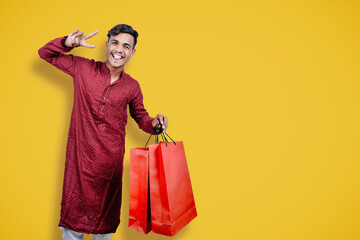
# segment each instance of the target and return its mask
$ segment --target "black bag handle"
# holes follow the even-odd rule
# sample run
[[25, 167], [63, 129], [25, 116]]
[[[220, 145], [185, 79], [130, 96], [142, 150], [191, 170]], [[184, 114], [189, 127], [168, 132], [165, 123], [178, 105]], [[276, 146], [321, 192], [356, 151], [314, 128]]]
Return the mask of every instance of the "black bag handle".
[[[146, 148], [147, 144], [148, 144], [150, 139], [152, 135], [155, 135], [155, 144], [158, 144], [159, 137], [158, 137], [160, 134], [163, 140], [166, 144], [166, 147], [168, 142], [169, 142], [167, 138], [165, 137], [169, 137], [174, 144], [175, 145], [176, 145], [175, 141], [165, 132], [162, 131], [161, 124], [156, 124], [154, 128], [153, 126], [153, 133], [151, 134], [150, 135], [146, 143], [144, 148]], [[167, 136], [164, 135], [167, 134], [165, 135]]]

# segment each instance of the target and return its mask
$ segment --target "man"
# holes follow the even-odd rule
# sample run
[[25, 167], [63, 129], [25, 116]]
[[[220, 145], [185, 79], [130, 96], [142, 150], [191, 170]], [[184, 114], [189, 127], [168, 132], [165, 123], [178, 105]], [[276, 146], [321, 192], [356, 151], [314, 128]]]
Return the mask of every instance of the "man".
[[54, 39], [38, 50], [41, 58], [73, 77], [74, 89], [74, 100], [68, 136], [60, 220], [59, 226], [63, 232], [63, 239], [83, 239], [83, 233], [94, 234], [94, 239], [110, 239], [110, 234], [115, 232], [120, 221], [120, 214], [122, 183], [123, 163], [125, 148], [125, 128], [127, 121], [127, 106], [129, 106], [131, 116], [143, 131], [151, 134], [158, 123], [164, 132], [168, 127], [168, 119], [160, 113], [154, 118], [149, 116], [143, 104], [143, 98], [139, 83], [123, 71], [124, 67], [135, 53], [138, 34], [132, 27], [124, 24], [118, 24], [107, 33], [108, 39], [106, 46], [106, 62], [101, 62], [65, 53], [76, 47], [94, 48], [95, 46], [84, 42], [99, 32], [95, 31], [85, 36], [83, 32], [78, 30], [73, 31], [69, 36]]

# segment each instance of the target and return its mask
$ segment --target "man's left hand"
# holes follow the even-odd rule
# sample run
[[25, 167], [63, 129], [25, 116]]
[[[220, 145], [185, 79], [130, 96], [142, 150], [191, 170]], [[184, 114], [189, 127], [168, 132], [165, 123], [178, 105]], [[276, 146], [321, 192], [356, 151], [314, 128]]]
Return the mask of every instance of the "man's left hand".
[[162, 114], [157, 114], [157, 115], [153, 121], [152, 124], [153, 128], [154, 126], [155, 128], [156, 124], [161, 124], [162, 128], [162, 131], [165, 132], [168, 126], [168, 120], [166, 116]]

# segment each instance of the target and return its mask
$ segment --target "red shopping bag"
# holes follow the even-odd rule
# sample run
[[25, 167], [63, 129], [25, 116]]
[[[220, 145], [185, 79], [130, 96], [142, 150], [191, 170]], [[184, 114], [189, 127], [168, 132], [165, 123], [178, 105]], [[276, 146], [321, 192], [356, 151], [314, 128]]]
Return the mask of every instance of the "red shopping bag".
[[173, 236], [197, 216], [194, 198], [184, 148], [182, 141], [177, 141], [173, 143], [162, 143], [151, 145], [149, 147], [149, 162], [150, 184], [150, 198], [152, 230], [153, 232], [169, 236]]
[[[130, 150], [130, 190], [129, 213], [129, 227], [143, 233], [148, 233], [151, 229], [156, 233], [169, 236], [173, 236], [197, 216], [194, 198], [183, 143], [182, 141], [176, 142], [168, 143], [165, 134], [172, 140], [167, 134], [161, 133], [162, 138], [165, 142], [158, 143], [158, 136], [160, 133], [154, 127], [155, 140], [156, 144], [148, 146], [150, 148], [134, 148]], [[149, 138], [145, 147], [151, 138], [151, 134]]]
[[130, 189], [129, 193], [130, 197], [129, 202], [129, 227], [135, 230], [145, 234], [151, 231], [150, 205], [149, 192], [149, 163], [148, 154], [149, 148], [132, 148], [130, 151]]

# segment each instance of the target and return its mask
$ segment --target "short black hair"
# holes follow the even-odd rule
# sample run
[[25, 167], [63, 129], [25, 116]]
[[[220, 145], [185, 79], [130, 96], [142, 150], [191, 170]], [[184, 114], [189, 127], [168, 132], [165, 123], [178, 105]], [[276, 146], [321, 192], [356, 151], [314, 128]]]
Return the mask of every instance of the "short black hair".
[[134, 44], [133, 49], [134, 49], [137, 42], [138, 32], [131, 27], [131, 26], [124, 24], [118, 24], [108, 31], [107, 38], [108, 36], [108, 43], [109, 41], [111, 36], [115, 36], [121, 33], [127, 33], [133, 36], [134, 38]]

